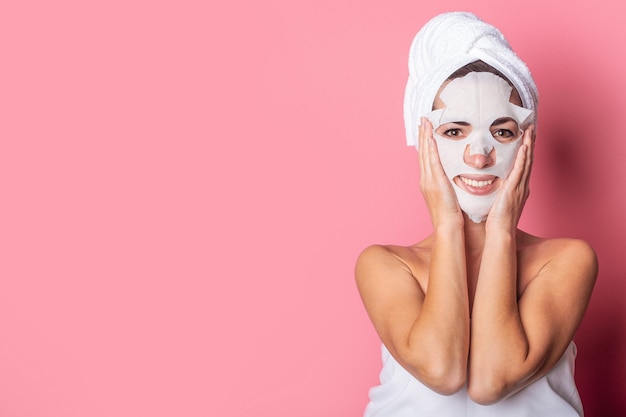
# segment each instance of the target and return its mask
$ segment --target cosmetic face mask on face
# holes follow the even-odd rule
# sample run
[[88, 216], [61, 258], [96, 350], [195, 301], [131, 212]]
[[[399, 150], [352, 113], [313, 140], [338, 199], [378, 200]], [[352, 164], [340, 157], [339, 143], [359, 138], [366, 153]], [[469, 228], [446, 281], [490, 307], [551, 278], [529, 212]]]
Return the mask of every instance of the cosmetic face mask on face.
[[[485, 221], [497, 194], [497, 190], [485, 195], [473, 194], [457, 185], [454, 180], [457, 176], [464, 177], [494, 176], [500, 178], [493, 181], [501, 184], [511, 172], [518, 150], [521, 145], [522, 129], [531, 116], [532, 111], [509, 102], [512, 88], [507, 82], [495, 74], [484, 72], [474, 72], [453, 80], [440, 92], [439, 97], [446, 107], [431, 112], [426, 115], [433, 125], [433, 135], [437, 145], [442, 165], [446, 175], [451, 181], [461, 208], [475, 224]], [[495, 139], [492, 133], [494, 121], [503, 118], [513, 119], [517, 124], [517, 132], [513, 132], [515, 139], [501, 142]], [[442, 125], [454, 122], [465, 124], [471, 132], [466, 137], [459, 139], [444, 137], [438, 128]], [[464, 156], [466, 152], [470, 155], [490, 155], [496, 161], [488, 167], [482, 168], [472, 167], [464, 162]], [[464, 183], [478, 189], [492, 186], [488, 181], [472, 181], [465, 177]]]

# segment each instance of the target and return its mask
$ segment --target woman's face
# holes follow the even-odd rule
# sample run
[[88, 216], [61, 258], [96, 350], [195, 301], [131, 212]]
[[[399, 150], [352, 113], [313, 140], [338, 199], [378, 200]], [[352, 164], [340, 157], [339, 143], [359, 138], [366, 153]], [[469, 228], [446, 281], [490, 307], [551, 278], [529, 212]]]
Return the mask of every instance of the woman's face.
[[465, 76], [446, 83], [442, 86], [434, 102], [434, 110], [427, 115], [433, 126], [441, 160], [445, 173], [452, 182], [461, 207], [475, 223], [486, 219], [498, 189], [511, 171], [518, 150], [521, 145], [522, 128], [533, 112], [523, 108], [517, 92], [504, 80], [495, 74], [484, 72], [472, 72]]

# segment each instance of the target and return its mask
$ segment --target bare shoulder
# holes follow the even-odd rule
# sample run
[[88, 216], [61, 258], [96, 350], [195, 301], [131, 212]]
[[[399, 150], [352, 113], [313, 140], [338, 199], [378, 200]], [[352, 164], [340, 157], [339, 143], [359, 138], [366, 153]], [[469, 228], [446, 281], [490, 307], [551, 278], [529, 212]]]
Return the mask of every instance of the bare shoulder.
[[429, 262], [430, 254], [430, 249], [428, 243], [428, 239], [411, 246], [385, 245], [376, 244], [366, 247], [360, 254], [357, 260], [356, 266], [357, 278], [359, 270], [375, 268], [400, 268], [413, 275]]
[[573, 258], [577, 259], [582, 263], [597, 264], [597, 259], [594, 249], [585, 241], [580, 239], [570, 238], [543, 238], [531, 235], [525, 232], [520, 231], [518, 238], [518, 246], [520, 256], [531, 258], [527, 260], [537, 259], [547, 261], [557, 261], [561, 259]]
[[374, 280], [378, 281], [382, 280], [388, 282], [394, 280], [409, 280], [425, 289], [425, 281], [428, 275], [423, 272], [427, 269], [430, 258], [430, 246], [428, 238], [423, 241], [411, 246], [385, 245], [371, 245], [364, 249], [359, 256], [356, 263], [355, 276], [357, 283], [360, 287], [367, 282]]
[[598, 263], [596, 254], [592, 247], [584, 240], [572, 238], [541, 238], [522, 232], [518, 236], [518, 259], [522, 284], [527, 284], [536, 278], [541, 277], [548, 279], [553, 278], [561, 284], [568, 282], [576, 283], [585, 287], [592, 287], [597, 275]]

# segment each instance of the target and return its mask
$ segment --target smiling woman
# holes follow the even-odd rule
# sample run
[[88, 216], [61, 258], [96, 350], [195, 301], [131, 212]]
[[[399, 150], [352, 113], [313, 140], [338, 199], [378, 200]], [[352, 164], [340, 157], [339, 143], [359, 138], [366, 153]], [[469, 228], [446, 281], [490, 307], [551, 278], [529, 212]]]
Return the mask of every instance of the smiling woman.
[[363, 302], [383, 344], [383, 367], [379, 386], [372, 388], [365, 416], [408, 417], [419, 415], [456, 416], [583, 416], [582, 404], [574, 381], [575, 346], [572, 340], [587, 307], [598, 271], [595, 253], [587, 243], [573, 239], [544, 239], [516, 228], [529, 193], [529, 180], [533, 159], [537, 97], [536, 87], [525, 64], [514, 54], [500, 32], [469, 13], [449, 13], [434, 18], [415, 37], [409, 59], [410, 74], [405, 99], [405, 117], [408, 144], [419, 147], [420, 185], [433, 225], [433, 233], [411, 247], [372, 245], [362, 252], [356, 267], [356, 278]]
[[461, 77], [445, 82], [434, 100], [434, 110], [426, 115], [435, 129], [434, 136], [439, 150], [444, 171], [453, 184], [460, 206], [472, 221], [479, 222], [484, 221], [495, 199], [495, 192], [512, 170], [516, 155], [521, 145], [522, 128], [528, 129], [533, 112], [511, 102], [514, 89], [501, 77], [490, 72], [471, 72]]

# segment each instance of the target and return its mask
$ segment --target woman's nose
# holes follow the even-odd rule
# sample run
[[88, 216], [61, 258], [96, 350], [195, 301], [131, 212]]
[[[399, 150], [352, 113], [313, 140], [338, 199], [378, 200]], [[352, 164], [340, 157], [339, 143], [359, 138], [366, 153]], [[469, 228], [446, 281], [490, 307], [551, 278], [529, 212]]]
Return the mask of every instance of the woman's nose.
[[464, 162], [469, 166], [478, 169], [486, 168], [492, 166], [495, 162], [495, 151], [494, 146], [480, 140], [476, 143], [468, 144], [465, 149], [464, 156]]

